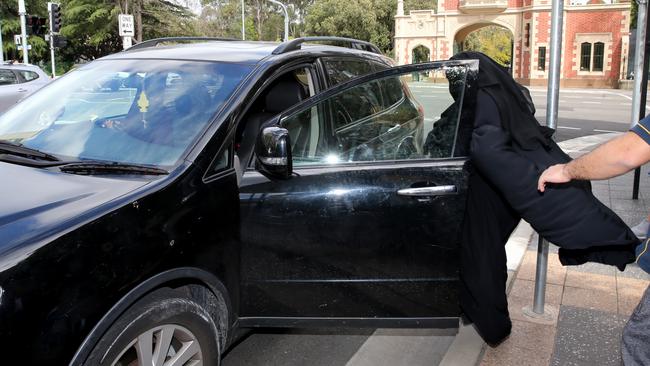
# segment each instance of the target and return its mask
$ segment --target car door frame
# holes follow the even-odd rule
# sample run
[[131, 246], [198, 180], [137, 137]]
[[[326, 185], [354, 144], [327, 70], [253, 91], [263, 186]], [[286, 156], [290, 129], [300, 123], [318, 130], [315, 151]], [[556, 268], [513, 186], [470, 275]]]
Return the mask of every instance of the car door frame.
[[[458, 317], [437, 317], [389, 318], [385, 317], [371, 318], [329, 317], [284, 317], [243, 315], [239, 320], [241, 325], [255, 327], [263, 326], [280, 327], [343, 326], [357, 326], [410, 327], [449, 328], [458, 326]], [[300, 103], [273, 117], [267, 122], [263, 124], [264, 127], [279, 126], [282, 119], [297, 112], [308, 109], [344, 91], [373, 80], [415, 72], [458, 66], [466, 66], [468, 71], [467, 79], [477, 77], [469, 74], [478, 72], [478, 60], [465, 61], [441, 61], [393, 67], [354, 78], [324, 91]], [[337, 169], [346, 170], [364, 169], [364, 166], [398, 166], [402, 167], [417, 166], [423, 167], [452, 166], [458, 169], [465, 169], [469, 157], [453, 157], [449, 159], [428, 158], [415, 160], [347, 163], [343, 166], [338, 166]], [[250, 175], [246, 178], [252, 183], [270, 181], [251, 166], [247, 167], [246, 172], [256, 172]], [[314, 171], [333, 168], [321, 165], [311, 165], [294, 169], [309, 169]], [[458, 142], [458, 126], [454, 138], [457, 145]], [[466, 90], [469, 84], [465, 84]]]

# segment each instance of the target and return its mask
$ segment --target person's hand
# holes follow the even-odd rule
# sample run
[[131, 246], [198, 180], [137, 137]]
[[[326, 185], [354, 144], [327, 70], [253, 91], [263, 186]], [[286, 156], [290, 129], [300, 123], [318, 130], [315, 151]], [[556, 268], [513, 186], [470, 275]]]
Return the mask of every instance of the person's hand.
[[542, 173], [538, 181], [538, 189], [540, 192], [544, 192], [546, 183], [566, 183], [571, 181], [571, 177], [566, 174], [565, 168], [566, 164], [558, 164], [549, 167]]

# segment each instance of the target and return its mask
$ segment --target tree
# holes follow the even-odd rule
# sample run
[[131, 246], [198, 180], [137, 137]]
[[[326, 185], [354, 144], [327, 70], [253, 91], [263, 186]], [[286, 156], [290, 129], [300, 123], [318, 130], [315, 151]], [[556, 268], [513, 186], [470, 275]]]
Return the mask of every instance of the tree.
[[487, 26], [470, 33], [463, 42], [463, 50], [481, 51], [502, 65], [509, 66], [512, 61], [512, 36], [509, 30], [498, 26]]
[[396, 6], [396, 0], [361, 0], [357, 1], [337, 0], [320, 0], [308, 8], [306, 19], [306, 33], [313, 35], [330, 35], [354, 38], [372, 42], [385, 52], [390, 52], [394, 33], [394, 21], [393, 17]]
[[62, 6], [63, 24], [61, 32], [68, 40], [68, 46], [60, 51], [69, 60], [92, 60], [112, 53], [119, 52], [122, 48], [122, 40], [118, 33], [118, 25], [117, 18], [120, 13], [130, 13], [135, 15], [136, 39], [148, 39], [169, 36], [196, 35], [194, 16], [186, 7], [168, 0], [107, 0], [63, 0]]
[[437, 7], [437, 0], [404, 0], [404, 8], [405, 14], [412, 10], [435, 10]]
[[[14, 40], [14, 35], [21, 33], [20, 21], [18, 13], [18, 1], [4, 1], [0, 2], [0, 18], [2, 21], [2, 25], [1, 29], [3, 42], [2, 49], [4, 53], [4, 58], [8, 60], [13, 59], [22, 60], [22, 52], [17, 50]], [[44, 60], [49, 59], [49, 48], [47, 43], [42, 36], [32, 35], [28, 35], [28, 43], [32, 48], [29, 52], [29, 62], [35, 64], [42, 63]], [[29, 14], [34, 16], [47, 17], [47, 9], [45, 3], [37, 0], [26, 0], [26, 8]]]

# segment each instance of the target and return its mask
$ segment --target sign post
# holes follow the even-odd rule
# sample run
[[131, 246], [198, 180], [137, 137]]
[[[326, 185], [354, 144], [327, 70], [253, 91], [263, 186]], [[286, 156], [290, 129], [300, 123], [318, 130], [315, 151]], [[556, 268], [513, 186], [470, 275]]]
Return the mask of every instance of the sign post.
[[0, 18], [0, 63], [1, 65], [4, 61], [4, 51], [2, 37], [2, 31], [1, 33], [2, 25], [2, 21]]
[[132, 37], [135, 36], [134, 18], [133, 15], [125, 14], [119, 14], [118, 18], [119, 30], [119, 34], [123, 39], [123, 49], [125, 50], [132, 46]]
[[19, 6], [19, 12], [21, 28], [22, 45], [23, 57], [23, 64], [29, 64], [28, 52], [29, 48], [27, 44], [26, 21], [26, 15], [25, 0], [18, 0]]
[[[558, 112], [561, 56], [562, 44], [563, 6], [563, 0], [552, 0], [551, 26], [550, 63], [549, 71], [547, 97], [546, 124], [550, 128], [555, 129], [557, 124]], [[558, 310], [549, 306], [545, 306], [545, 293], [548, 261], [549, 243], [540, 236], [538, 242], [537, 261], [533, 305], [532, 307], [525, 307], [523, 311], [525, 315], [536, 319], [540, 322], [545, 322], [552, 323], [557, 315]]]
[[[645, 109], [641, 105], [646, 103], [642, 99], [642, 91], [644, 75], [647, 79], [647, 67], [644, 71], [644, 62], [646, 45], [647, 17], [647, 9], [648, 7], [647, 0], [636, 0], [638, 5], [637, 16], [637, 27], [634, 66], [634, 84], [632, 106], [632, 110], [630, 128], [633, 128], [645, 114]], [[635, 168], [634, 174], [632, 199], [638, 199], [640, 172], [640, 168]]]
[[47, 4], [49, 16], [49, 37], [51, 60], [51, 64], [52, 78], [56, 78], [55, 53], [55, 49], [54, 40], [55, 34], [58, 34], [58, 22], [57, 18], [59, 11], [59, 4], [48, 2]]

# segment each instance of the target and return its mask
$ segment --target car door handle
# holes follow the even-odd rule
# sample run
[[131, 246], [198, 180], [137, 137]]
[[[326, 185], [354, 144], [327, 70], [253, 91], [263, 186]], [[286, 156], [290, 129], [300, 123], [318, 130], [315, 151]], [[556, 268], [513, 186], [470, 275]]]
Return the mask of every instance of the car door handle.
[[444, 186], [440, 186], [422, 187], [401, 189], [397, 191], [398, 195], [414, 197], [425, 197], [434, 196], [449, 195], [453, 195], [458, 193], [456, 185], [446, 185]]
[[19, 87], [18, 92], [27, 92], [28, 90], [24, 88], [20, 88]]

